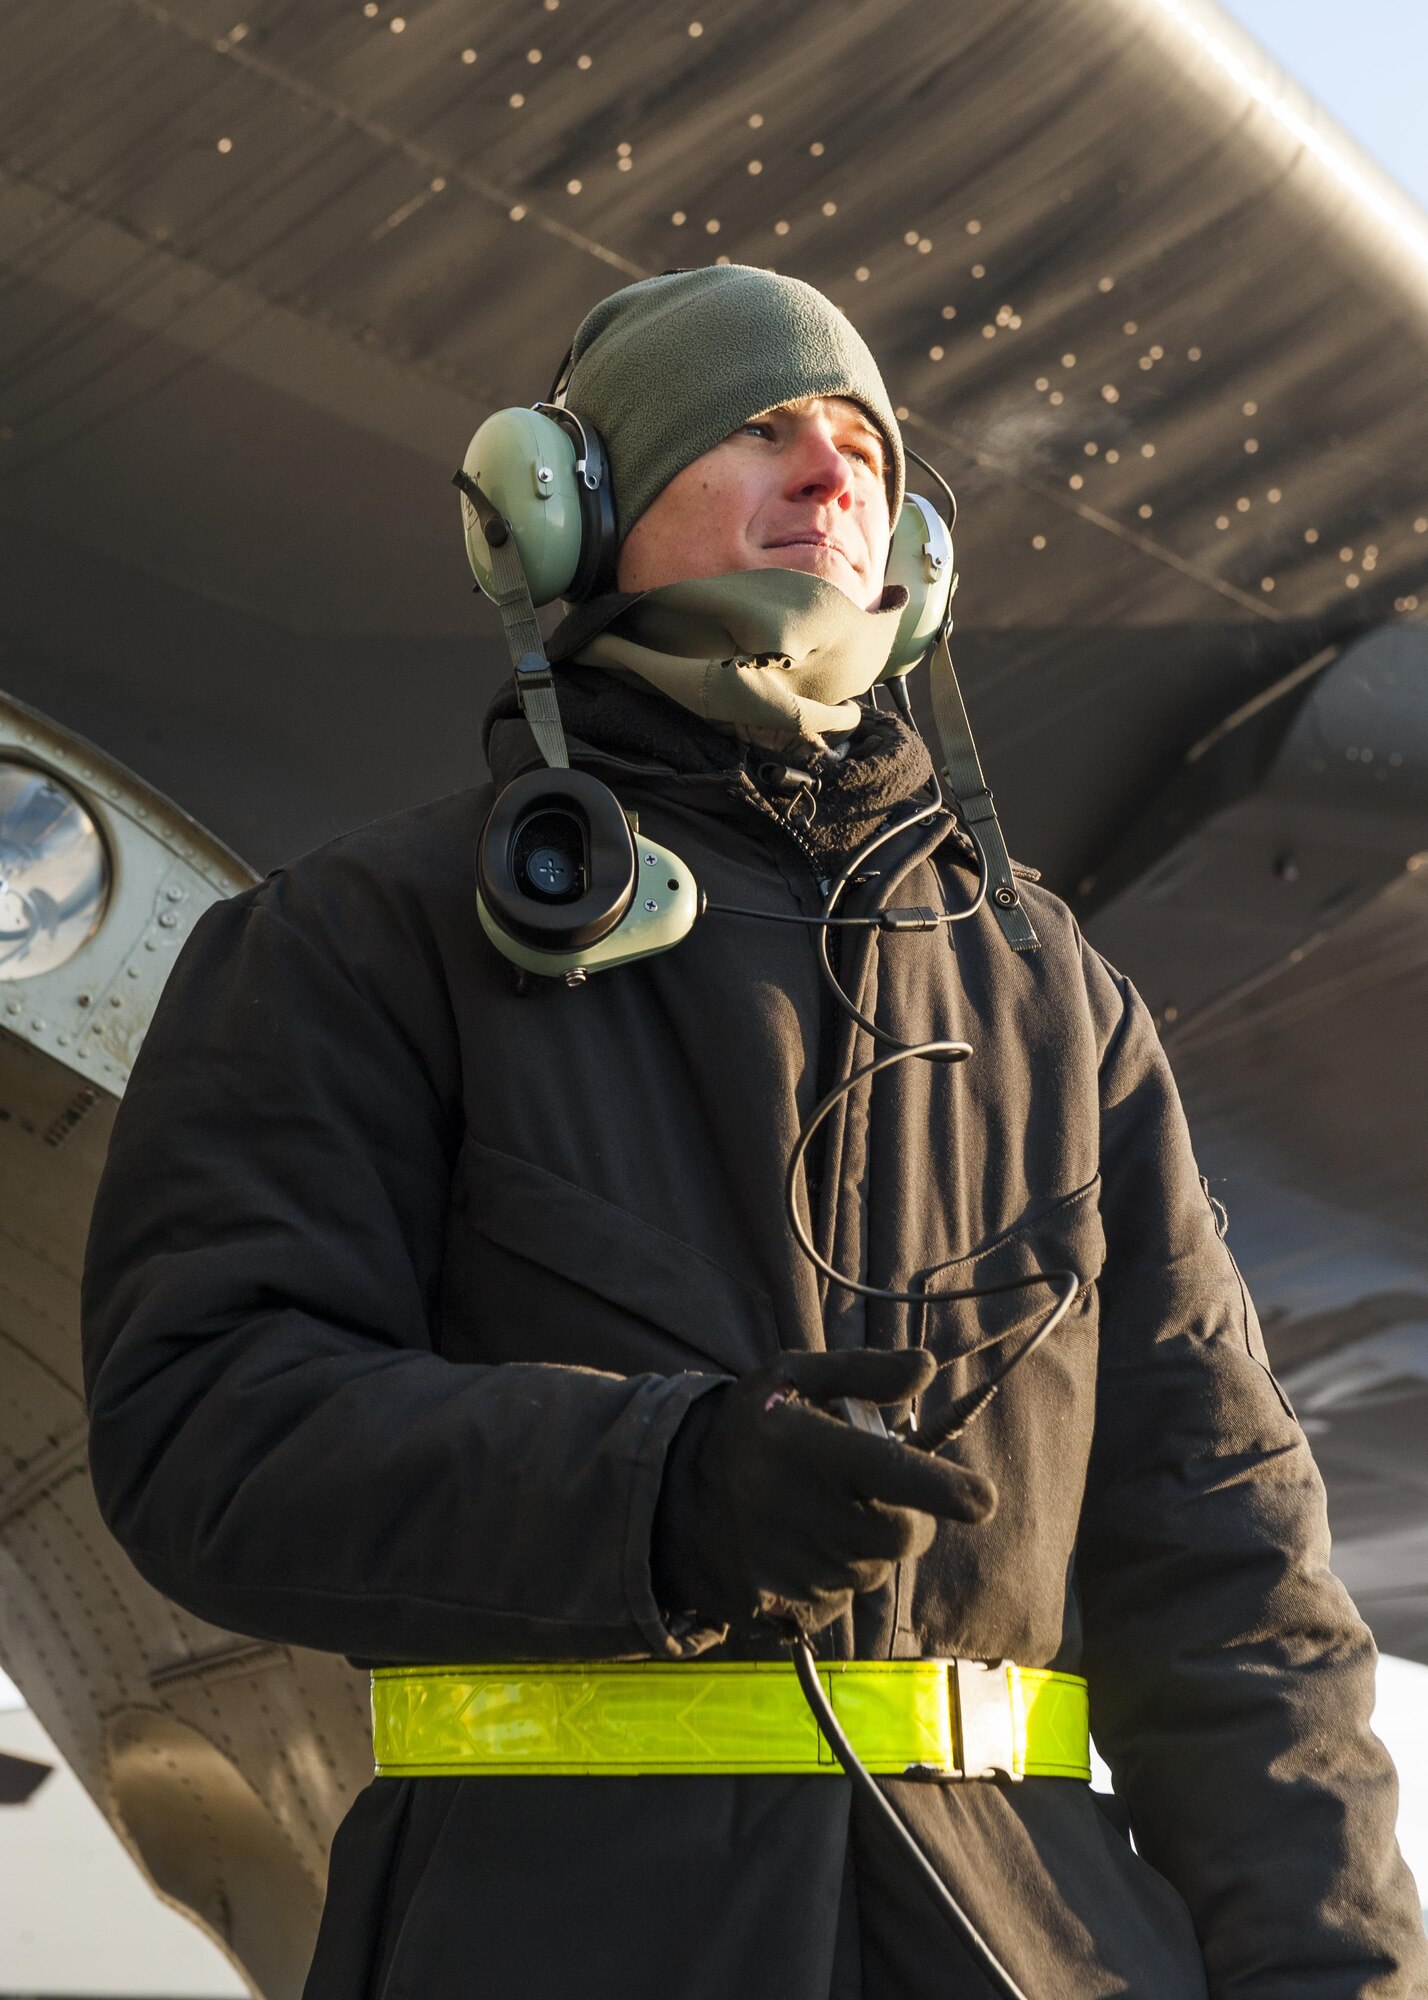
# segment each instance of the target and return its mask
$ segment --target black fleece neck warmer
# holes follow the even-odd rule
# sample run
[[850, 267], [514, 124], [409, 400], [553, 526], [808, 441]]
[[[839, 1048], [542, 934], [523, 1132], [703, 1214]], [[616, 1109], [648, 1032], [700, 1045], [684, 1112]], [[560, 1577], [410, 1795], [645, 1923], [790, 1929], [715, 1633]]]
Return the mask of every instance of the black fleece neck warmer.
[[[763, 789], [769, 773], [761, 767], [795, 757], [744, 746], [661, 695], [615, 680], [601, 669], [565, 659], [556, 668], [557, 694], [574, 761], [580, 763], [580, 747], [691, 776], [727, 774], [732, 785], [744, 771]], [[864, 703], [865, 717], [841, 757], [812, 753], [803, 765], [814, 785], [812, 818], [801, 807], [797, 822], [800, 841], [809, 852], [832, 865], [851, 854], [883, 824], [889, 813], [926, 789], [933, 772], [926, 745], [900, 718]], [[482, 735], [494, 780], [503, 784], [514, 773], [511, 723], [528, 745], [513, 681], [500, 689], [487, 714]], [[563, 627], [550, 648], [557, 658]], [[787, 797], [772, 801], [780, 810]]]

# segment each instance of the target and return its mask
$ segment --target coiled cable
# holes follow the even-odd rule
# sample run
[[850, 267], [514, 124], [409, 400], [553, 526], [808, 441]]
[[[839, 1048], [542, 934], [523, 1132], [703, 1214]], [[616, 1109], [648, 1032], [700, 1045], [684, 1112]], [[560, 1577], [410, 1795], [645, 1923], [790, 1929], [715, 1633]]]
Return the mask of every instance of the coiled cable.
[[[828, 944], [832, 929], [928, 930], [972, 919], [985, 905], [989, 879], [987, 856], [974, 827], [966, 827], [977, 860], [978, 886], [971, 903], [956, 911], [881, 911], [860, 918], [837, 915], [837, 903], [873, 854], [902, 831], [947, 812], [935, 773], [932, 800], [895, 819], [862, 845], [828, 887], [818, 917], [710, 903], [710, 913], [803, 924], [816, 931], [819, 971], [841, 1010], [884, 1051], [853, 1070], [824, 1095], [802, 1125], [789, 1160], [784, 1189], [786, 1214], [795, 1243], [816, 1269], [832, 1283], [863, 1298], [922, 1307], [923, 1326], [928, 1306], [1000, 1295], [1044, 1285], [1056, 1292], [1054, 1304], [1030, 1336], [977, 1386], [954, 1401], [950, 1410], [930, 1428], [898, 1430], [905, 1446], [934, 1453], [961, 1436], [985, 1412], [1015, 1369], [1024, 1363], [1065, 1319], [1082, 1286], [1074, 1269], [1054, 1269], [983, 1285], [930, 1293], [921, 1279], [906, 1290], [873, 1285], [838, 1270], [817, 1248], [800, 1208], [799, 1193], [807, 1149], [824, 1121], [853, 1090], [910, 1059], [959, 1064], [973, 1056], [972, 1044], [958, 1038], [905, 1043], [863, 1013], [837, 976]], [[790, 1621], [792, 1658], [801, 1690], [823, 1736], [859, 1796], [888, 1829], [970, 1955], [1003, 2000], [1029, 2000], [934, 1865], [894, 1805], [862, 1763], [842, 1729], [821, 1684], [811, 1641], [796, 1620]], [[1011, 1337], [1000, 1333], [966, 1352], [977, 1355]]]

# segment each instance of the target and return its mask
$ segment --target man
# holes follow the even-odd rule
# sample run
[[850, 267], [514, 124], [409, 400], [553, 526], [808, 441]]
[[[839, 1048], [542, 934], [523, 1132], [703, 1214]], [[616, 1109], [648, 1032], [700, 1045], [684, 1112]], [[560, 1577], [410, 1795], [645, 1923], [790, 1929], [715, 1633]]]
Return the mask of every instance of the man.
[[[900, 820], [842, 907], [963, 909], [977, 886], [970, 845], [929, 803], [930, 759], [915, 733], [867, 699], [899, 616], [880, 586], [904, 471], [899, 429], [875, 363], [847, 320], [807, 285], [735, 265], [647, 280], [601, 303], [577, 333], [568, 402], [607, 444], [622, 537], [617, 594], [574, 611], [551, 648], [571, 752], [720, 905], [795, 922], [708, 913], [678, 948], [568, 987], [518, 977], [475, 920], [472, 854], [495, 795], [541, 759], [512, 694], [488, 718], [489, 785], [352, 833], [204, 917], [168, 987], [120, 1116], [91, 1239], [86, 1330], [96, 1484], [107, 1519], [147, 1577], [198, 1613], [235, 1629], [391, 1664], [580, 1663], [626, 1662], [787, 1661], [783, 1617], [793, 1610], [829, 1661], [1004, 1660], [1088, 1677], [1094, 1728], [1135, 1831], [1134, 1851], [1082, 1783], [1062, 1777], [889, 1780], [884, 1789], [997, 1954], [1029, 1995], [1399, 2000], [1428, 1991], [1419, 1909], [1393, 1840], [1395, 1781], [1369, 1726], [1374, 1650], [1328, 1566], [1322, 1491], [1194, 1166], [1171, 1078], [1144, 1009], [1049, 893], [1019, 879], [1041, 948], [1012, 952], [992, 913], [904, 935], [848, 930], [833, 962], [843, 990], [899, 1042], [970, 1041], [967, 1063], [903, 1062], [841, 1098], [818, 1132], [801, 1189], [821, 1256], [873, 1290], [988, 1293], [911, 1308], [820, 1279], [787, 1231], [783, 1177], [814, 1103], [870, 1057], [870, 1043], [820, 978], [814, 928], [828, 882], [884, 825]], [[457, 1995], [907, 2000], [991, 1991], [891, 1833], [837, 1775], [710, 1775], [379, 1776], [339, 1831], [308, 2000], [446, 2000]], [[818, 1406], [845, 1395], [943, 1415], [1045, 1316], [1046, 1293], [989, 1288], [1066, 1269], [1079, 1281], [1075, 1307], [941, 1459], [857, 1431]]]

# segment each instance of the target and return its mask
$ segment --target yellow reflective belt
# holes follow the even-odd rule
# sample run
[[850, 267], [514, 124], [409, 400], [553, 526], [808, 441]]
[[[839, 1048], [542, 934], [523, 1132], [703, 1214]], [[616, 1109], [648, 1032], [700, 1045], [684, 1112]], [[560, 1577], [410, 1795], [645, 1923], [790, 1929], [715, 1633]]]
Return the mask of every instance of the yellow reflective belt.
[[[749, 1773], [839, 1773], [802, 1695], [790, 1661], [521, 1664], [377, 1669], [371, 1679], [377, 1776], [498, 1775], [697, 1775]], [[900, 1775], [914, 1767], [946, 1777], [1090, 1777], [1087, 1683], [1074, 1675], [1012, 1664], [922, 1660], [823, 1662], [818, 1670], [835, 1713], [866, 1768], [878, 1775]]]

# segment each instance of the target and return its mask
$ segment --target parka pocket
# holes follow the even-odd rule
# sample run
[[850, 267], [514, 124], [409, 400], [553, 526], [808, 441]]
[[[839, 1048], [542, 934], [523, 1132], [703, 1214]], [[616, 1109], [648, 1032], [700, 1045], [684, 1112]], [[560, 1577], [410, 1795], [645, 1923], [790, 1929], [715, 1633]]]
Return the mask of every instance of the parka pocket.
[[[1098, 1204], [1100, 1177], [1032, 1212], [961, 1258], [930, 1267], [917, 1275], [930, 1300], [925, 1310], [940, 1352], [967, 1354], [1032, 1324], [1054, 1309], [1056, 1287], [1037, 1281], [1054, 1273], [1067, 1272], [1075, 1278], [1077, 1301], [1086, 1296], [1104, 1266], [1106, 1246]], [[958, 1300], [953, 1295], [971, 1291], [981, 1296]]]
[[936, 1392], [938, 1408], [975, 1393], [979, 1386], [1000, 1375], [1056, 1310], [1069, 1287], [1072, 1303], [1048, 1338], [1064, 1346], [1090, 1306], [1105, 1259], [1105, 1239], [1098, 1205], [1099, 1177], [1020, 1220], [963, 1257], [923, 1271], [918, 1278], [928, 1295], [928, 1305], [913, 1309], [912, 1334], [944, 1363], [944, 1372]]
[[456, 1173], [444, 1280], [443, 1313], [447, 1352], [460, 1347], [462, 1359], [547, 1361], [622, 1372], [698, 1370], [742, 1373], [778, 1351], [776, 1324], [770, 1296], [682, 1239], [540, 1165], [467, 1137]]

